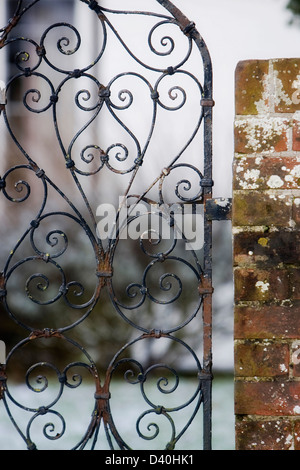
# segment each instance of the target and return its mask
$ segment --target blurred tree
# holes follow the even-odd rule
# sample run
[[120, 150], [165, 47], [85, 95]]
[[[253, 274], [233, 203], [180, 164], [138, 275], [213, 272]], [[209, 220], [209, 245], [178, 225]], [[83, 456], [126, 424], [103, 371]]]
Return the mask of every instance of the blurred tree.
[[293, 14], [294, 15], [298, 18], [300, 18], [300, 0], [289, 0], [288, 4], [287, 5], [287, 9], [289, 9]]

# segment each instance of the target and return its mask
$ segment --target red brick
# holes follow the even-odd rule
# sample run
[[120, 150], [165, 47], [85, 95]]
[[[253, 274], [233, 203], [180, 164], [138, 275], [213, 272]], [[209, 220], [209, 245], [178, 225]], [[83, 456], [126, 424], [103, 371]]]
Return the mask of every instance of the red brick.
[[300, 226], [300, 197], [295, 197], [294, 199], [293, 197], [292, 212], [292, 219], [295, 223], [295, 225], [298, 229]]
[[261, 226], [263, 225], [269, 227], [273, 226], [288, 227], [292, 216], [292, 196], [283, 192], [277, 191], [271, 194], [257, 191], [250, 191], [240, 192], [241, 191], [233, 193], [232, 220], [233, 226]]
[[[233, 226], [240, 227], [234, 234], [235, 330], [235, 411], [237, 416], [236, 431], [237, 449], [277, 450], [300, 449], [300, 247], [300, 160], [298, 155], [275, 154], [289, 151], [300, 152], [300, 120], [295, 112], [300, 110], [300, 58], [266, 61], [246, 61], [239, 64], [236, 71], [236, 92], [235, 157], [233, 169], [233, 205], [232, 218]], [[280, 117], [278, 113], [286, 113]], [[270, 100], [270, 90], [273, 94]]]
[[250, 60], [239, 62], [236, 68], [236, 75], [235, 73], [236, 81], [235, 88], [236, 92], [235, 96], [236, 110], [236, 114], [241, 115], [253, 115], [258, 114], [258, 103], [263, 102], [266, 107], [269, 103], [268, 99], [263, 95], [265, 90], [264, 80], [268, 79], [267, 77], [269, 69], [269, 60]]
[[272, 61], [274, 73], [275, 102], [275, 113], [293, 113], [300, 109], [299, 93], [295, 85], [298, 81], [298, 75], [300, 75], [300, 58], [290, 58], [286, 59], [277, 59]]
[[235, 319], [234, 332], [236, 340], [245, 338], [252, 339], [258, 338], [265, 339], [279, 338], [286, 339], [295, 339], [299, 338], [300, 324], [300, 304], [295, 302], [294, 304], [285, 306], [271, 305], [237, 306], [235, 306]]
[[294, 425], [294, 430], [295, 440], [294, 449], [296, 450], [300, 450], [300, 420], [295, 420]]
[[243, 156], [237, 156], [234, 161], [233, 170], [233, 188], [236, 190], [240, 190], [244, 189], [258, 191], [256, 190], [285, 189], [299, 189], [300, 184], [300, 163], [297, 157], [292, 156], [281, 158], [270, 155], [262, 155], [254, 157], [245, 155]]
[[249, 118], [236, 121], [234, 130], [235, 142], [235, 152], [242, 154], [249, 154], [265, 152], [282, 152], [288, 150], [288, 137], [289, 123], [286, 119], [276, 118], [269, 118], [265, 117], [264, 119]]
[[257, 267], [276, 266], [281, 263], [286, 264], [295, 264], [295, 260], [300, 260], [300, 232], [284, 229], [273, 232], [256, 231], [246, 231], [235, 234], [233, 238], [233, 247], [234, 265], [250, 265], [254, 263]]
[[[294, 300], [300, 300], [300, 267], [299, 267], [294, 266], [289, 268], [289, 275], [292, 293], [291, 291], [291, 299]], [[300, 261], [298, 260], [294, 260], [296, 265], [296, 261]]]
[[291, 365], [294, 377], [300, 377], [300, 339], [299, 341], [295, 341], [292, 345], [292, 349], [291, 350], [292, 354], [291, 359]]
[[286, 269], [274, 269], [262, 270], [246, 268], [236, 268], [234, 271], [235, 297], [235, 301], [269, 301], [289, 299], [291, 294], [290, 290], [289, 273]]
[[295, 151], [299, 151], [300, 149], [300, 121], [296, 120], [294, 120], [293, 123], [293, 140], [292, 149]]
[[237, 437], [236, 442], [236, 450], [289, 450], [293, 448], [293, 424], [291, 420], [280, 418], [269, 420], [262, 418], [258, 420], [245, 417], [242, 417], [236, 421], [236, 433]]
[[235, 386], [235, 414], [244, 415], [282, 416], [298, 416], [300, 412], [300, 382], [286, 381], [258, 381], [252, 382], [236, 381]]
[[266, 341], [248, 340], [241, 343], [236, 343], [235, 348], [235, 377], [269, 377], [284, 376], [288, 377], [289, 373], [289, 368], [290, 352], [288, 344], [282, 344], [268, 340]]

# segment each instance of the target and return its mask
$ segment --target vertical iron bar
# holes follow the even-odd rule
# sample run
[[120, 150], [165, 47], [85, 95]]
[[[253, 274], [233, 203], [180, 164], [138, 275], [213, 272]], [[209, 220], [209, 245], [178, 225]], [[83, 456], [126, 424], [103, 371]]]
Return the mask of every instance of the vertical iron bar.
[[211, 62], [205, 67], [206, 77], [204, 95], [208, 99], [203, 103], [204, 109], [204, 179], [205, 183], [204, 192], [204, 270], [205, 286], [207, 291], [204, 295], [203, 304], [203, 367], [207, 380], [204, 381], [205, 392], [204, 401], [204, 440], [203, 444], [204, 450], [211, 450], [212, 446], [212, 350], [212, 295], [213, 291], [212, 282], [212, 221], [208, 218], [206, 210], [206, 201], [212, 198], [212, 188], [213, 184], [212, 175], [212, 107], [214, 103], [212, 99], [212, 73]]
[[[212, 446], [211, 447], [212, 428], [211, 424], [212, 418], [212, 330], [212, 242], [212, 221], [208, 219], [206, 212], [206, 200], [212, 197], [211, 185], [204, 188], [204, 279], [206, 292], [203, 297], [203, 371], [205, 378], [203, 386], [204, 388], [204, 443], [203, 441], [204, 450], [210, 450]], [[208, 185], [212, 180], [212, 164], [211, 157], [212, 143], [211, 108], [205, 110], [204, 132], [205, 150], [205, 158], [204, 177]]]

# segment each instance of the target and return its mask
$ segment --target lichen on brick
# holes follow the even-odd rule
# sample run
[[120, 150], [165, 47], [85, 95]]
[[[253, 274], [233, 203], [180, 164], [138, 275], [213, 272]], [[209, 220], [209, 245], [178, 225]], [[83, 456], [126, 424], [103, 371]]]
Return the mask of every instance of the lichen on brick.
[[299, 87], [300, 83], [299, 78], [300, 58], [296, 58], [294, 59], [277, 59], [272, 61], [272, 66], [274, 70], [274, 82], [275, 94], [274, 98], [275, 104], [275, 112], [290, 113], [299, 110]]
[[300, 165], [295, 165], [294, 167], [289, 170], [287, 170], [288, 174], [284, 178], [286, 182], [290, 183], [294, 186], [300, 186]]
[[255, 287], [259, 289], [262, 294], [264, 294], [269, 290], [270, 284], [266, 281], [257, 281], [255, 285]]
[[260, 172], [258, 169], [254, 169], [250, 170], [249, 169], [245, 171], [243, 175], [243, 179], [239, 177], [239, 184], [242, 189], [258, 189], [259, 187], [258, 181], [260, 176]]
[[274, 71], [275, 91], [275, 105], [278, 106], [283, 103], [285, 104], [283, 105], [291, 106], [293, 102], [291, 98], [291, 95], [287, 93], [283, 85], [282, 79], [277, 75], [280, 73], [276, 70]]
[[287, 149], [287, 133], [289, 125], [287, 121], [280, 118], [269, 118], [250, 118], [243, 120], [237, 120], [235, 123], [236, 151], [242, 153], [257, 153], [283, 151]]
[[269, 75], [265, 74], [262, 79], [262, 83], [263, 89], [261, 98], [257, 101], [253, 102], [257, 110], [257, 114], [265, 114], [269, 112], [269, 106], [270, 88], [270, 84]]
[[264, 237], [260, 237], [258, 240], [258, 244], [264, 247], [268, 246], [269, 240], [269, 238]]
[[234, 251], [235, 353], [235, 375], [236, 379], [235, 402], [237, 449], [300, 449], [300, 341], [299, 337], [300, 311], [300, 250], [299, 246], [300, 234], [300, 58], [263, 61], [250, 61], [243, 63], [238, 70], [243, 76], [236, 76], [238, 88], [236, 96], [240, 101], [236, 104], [235, 139], [235, 153], [233, 171], [233, 210], [232, 214]]
[[267, 182], [267, 184], [270, 188], [274, 188], [273, 189], [282, 187], [284, 185], [284, 181], [277, 175], [271, 175]]

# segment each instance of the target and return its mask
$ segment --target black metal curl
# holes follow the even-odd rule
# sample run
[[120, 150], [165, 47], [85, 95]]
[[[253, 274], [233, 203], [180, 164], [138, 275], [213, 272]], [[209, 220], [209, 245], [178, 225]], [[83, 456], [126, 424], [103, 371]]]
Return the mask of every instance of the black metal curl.
[[22, 170], [29, 170], [35, 174], [41, 182], [43, 187], [44, 196], [39, 210], [36, 215], [36, 219], [39, 217], [44, 208], [46, 202], [47, 196], [47, 186], [45, 181], [43, 177], [44, 175], [43, 170], [34, 168], [30, 165], [16, 165], [5, 172], [1, 180], [1, 189], [3, 194], [6, 198], [8, 200], [15, 203], [21, 203], [25, 201], [30, 197], [31, 193], [31, 187], [28, 181], [26, 181], [23, 179], [15, 182], [14, 187], [17, 193], [22, 194], [24, 190], [23, 196], [17, 198], [12, 196], [8, 193], [7, 184], [7, 180], [15, 171]]
[[153, 45], [152, 38], [154, 31], [159, 27], [166, 24], [170, 24], [170, 21], [166, 20], [160, 22], [154, 26], [151, 30], [149, 34], [148, 41], [149, 46], [151, 51], [156, 54], [161, 56], [165, 56], [169, 55], [173, 52], [175, 47], [175, 43], [172, 37], [168, 36], [163, 36], [165, 37], [161, 38], [160, 44], [165, 48], [169, 45], [169, 49], [165, 50], [161, 52], [156, 49]]
[[196, 183], [196, 189], [194, 194], [186, 197], [182, 194], [189, 192], [193, 187], [192, 182], [186, 178], [182, 179], [176, 183], [175, 187], [174, 192], [178, 199], [185, 202], [190, 202], [202, 199], [203, 193], [203, 187], [202, 183], [203, 179], [203, 176], [199, 169], [192, 165], [187, 163], [178, 163], [168, 168], [164, 169], [161, 175], [159, 193], [160, 191], [160, 200], [162, 205], [164, 201], [163, 189], [163, 185], [167, 178], [173, 170], [177, 170], [188, 169], [192, 171], [194, 175], [196, 175], [198, 179], [198, 186]]
[[32, 442], [30, 433], [30, 429], [34, 421], [41, 416], [45, 415], [46, 414], [51, 414], [59, 418], [61, 422], [62, 426], [62, 428], [60, 432], [53, 436], [53, 435], [49, 434], [50, 431], [51, 433], [55, 432], [55, 427], [54, 423], [50, 422], [44, 425], [43, 428], [43, 433], [46, 438], [50, 440], [56, 440], [60, 438], [64, 435], [66, 429], [66, 425], [65, 420], [62, 415], [62, 414], [54, 410], [50, 410], [43, 408], [41, 408], [30, 420], [27, 427], [26, 434], [27, 438], [27, 442], [29, 442], [32, 446]]
[[[34, 52], [36, 55], [37, 60], [35, 65], [28, 66], [32, 57], [31, 53], [25, 50], [19, 51], [15, 54], [15, 63], [17, 67], [20, 71], [25, 73], [25, 75], [30, 76], [32, 72], [38, 69], [41, 64], [43, 56], [43, 52], [37, 42], [30, 38], [18, 37], [7, 41], [5, 45], [14, 45], [15, 43], [24, 42], [30, 45], [34, 48]], [[25, 66], [22, 66], [24, 62]]]
[[169, 415], [163, 408], [158, 407], [156, 410], [148, 410], [143, 413], [139, 418], [136, 424], [137, 433], [140, 437], [145, 440], [153, 440], [159, 435], [160, 431], [159, 425], [154, 422], [150, 422], [147, 426], [148, 435], [142, 432], [140, 428], [142, 419], [151, 414], [161, 415], [165, 417], [169, 422], [171, 427], [171, 431], [170, 442], [174, 441], [176, 435], [176, 431], [173, 419]]
[[[157, 337], [156, 341], [163, 339], [174, 342], [182, 346], [193, 358], [200, 378], [202, 369], [198, 359], [193, 350], [183, 341], [170, 335], [161, 332], [158, 334], [153, 332], [148, 335], [143, 335], [124, 346], [114, 357], [108, 369], [109, 373], [109, 381], [118, 370], [126, 367], [124, 375], [124, 380], [132, 386], [139, 386], [141, 390], [141, 394], [148, 408], [139, 415], [136, 422], [136, 429], [138, 434], [142, 439], [149, 440], [153, 440], [159, 435], [160, 431], [159, 425], [154, 422], [148, 424], [147, 429], [150, 434], [147, 435], [141, 431], [141, 423], [148, 415], [163, 416], [171, 426], [171, 434], [165, 448], [170, 450], [174, 448], [176, 443], [187, 430], [194, 419], [202, 402], [203, 398], [202, 385], [200, 379], [188, 398], [178, 394], [178, 398], [181, 402], [177, 406], [169, 407], [158, 404], [150, 399], [146, 390], [146, 386], [151, 379], [151, 374], [155, 379], [157, 370], [164, 370], [164, 375], [160, 374], [156, 380], [157, 390], [164, 395], [170, 395], [179, 390], [180, 381], [178, 373], [175, 369], [167, 364], [162, 363], [156, 364], [145, 369], [141, 362], [129, 357], [121, 358], [125, 351], [140, 341], [145, 341]], [[191, 413], [190, 418], [182, 429], [178, 430], [175, 425], [175, 413], [189, 406], [194, 403], [194, 409]], [[175, 383], [169, 386], [169, 380], [166, 376], [166, 372], [171, 373]], [[122, 439], [115, 429], [114, 437], [118, 442], [122, 442]]]
[[[73, 367], [82, 368], [88, 371], [95, 382], [95, 388], [99, 389], [99, 376], [95, 365], [92, 359], [88, 353], [83, 347], [73, 340], [64, 336], [56, 331], [46, 330], [44, 331], [34, 332], [27, 338], [16, 345], [9, 354], [7, 358], [7, 367], [9, 368], [15, 353], [26, 345], [29, 345], [38, 338], [49, 338], [54, 337], [73, 346], [79, 351], [81, 355], [85, 356], [86, 362], [79, 361], [68, 364], [61, 372], [53, 363], [47, 362], [38, 362], [29, 367], [26, 373], [25, 382], [29, 390], [35, 394], [39, 394], [43, 395], [49, 386], [49, 381], [46, 373], [52, 371], [56, 377], [58, 385], [58, 389], [56, 394], [52, 400], [44, 402], [42, 406], [29, 406], [24, 403], [17, 400], [10, 388], [9, 384], [6, 385], [6, 396], [16, 407], [30, 414], [25, 431], [22, 430], [17, 423], [9, 407], [6, 397], [4, 397], [4, 401], [9, 417], [26, 444], [29, 450], [34, 450], [38, 448], [32, 440], [31, 435], [31, 429], [34, 422], [40, 417], [46, 415], [58, 417], [61, 423], [61, 430], [54, 435], [52, 434], [56, 428], [53, 422], [46, 423], [43, 427], [43, 434], [46, 439], [55, 440], [60, 439], [65, 433], [66, 429], [66, 421], [62, 414], [54, 409], [63, 395], [65, 388], [74, 389], [78, 388], [82, 383], [82, 376], [77, 372], [71, 376], [72, 384], [67, 376]], [[73, 448], [84, 448], [94, 431], [94, 414], [91, 422], [82, 438]], [[36, 374], [42, 367], [43, 373]], [[35, 375], [34, 384], [31, 377]]]
[[[70, 45], [70, 38], [65, 36], [61, 38], [57, 41], [57, 48], [60, 53], [67, 56], [71, 56], [75, 54], [80, 49], [81, 45], [81, 36], [77, 28], [72, 25], [68, 23], [61, 23], [56, 23], [47, 28], [41, 37], [40, 46], [39, 45], [40, 50], [46, 51], [45, 42], [50, 31], [55, 28], [59, 28], [63, 27], [67, 28], [75, 34], [76, 42], [75, 47], [72, 49], [65, 50], [66, 47]], [[46, 53], [43, 54], [43, 57], [46, 63], [54, 70], [61, 73], [73, 75], [75, 78], [81, 76], [85, 72], [92, 68], [97, 63], [98, 63], [102, 56], [106, 47], [107, 39], [107, 34], [104, 22], [101, 22], [103, 30], [103, 35], [104, 35], [102, 47], [92, 63], [84, 66], [81, 70], [74, 73], [74, 70], [62, 69], [50, 61]]]

